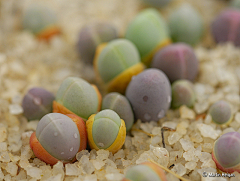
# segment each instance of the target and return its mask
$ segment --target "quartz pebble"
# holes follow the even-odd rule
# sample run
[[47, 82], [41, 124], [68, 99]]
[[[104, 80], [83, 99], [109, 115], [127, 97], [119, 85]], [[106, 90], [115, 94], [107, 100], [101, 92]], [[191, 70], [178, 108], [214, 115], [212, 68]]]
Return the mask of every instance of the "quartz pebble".
[[27, 174], [28, 175], [32, 177], [32, 178], [39, 179], [41, 178], [42, 170], [40, 168], [34, 167], [28, 167], [26, 168]]
[[191, 162], [187, 162], [185, 165], [186, 168], [190, 170], [194, 170], [197, 165], [197, 163], [193, 161], [189, 161]]
[[201, 133], [202, 136], [207, 137], [214, 139], [216, 139], [219, 135], [219, 133], [210, 126], [205, 124], [200, 123], [199, 125], [198, 123], [198, 128]]
[[10, 114], [17, 115], [23, 113], [23, 109], [20, 105], [16, 104], [13, 104], [9, 105]]
[[6, 127], [0, 127], [0, 142], [4, 142], [6, 140], [7, 136], [7, 131]]
[[187, 119], [195, 119], [195, 112], [191, 109], [184, 105], [179, 108], [180, 113], [180, 117], [184, 119], [184, 118]]
[[193, 143], [189, 140], [187, 140], [183, 138], [179, 140], [181, 141], [180, 142], [184, 150], [187, 151], [194, 148], [194, 147]]
[[81, 172], [81, 171], [77, 166], [76, 164], [66, 164], [65, 167], [66, 175], [72, 176], [76, 176], [80, 174]]
[[186, 173], [186, 169], [181, 163], [177, 163], [177, 165], [176, 163], [172, 170], [173, 171], [177, 174], [181, 176], [182, 176]]

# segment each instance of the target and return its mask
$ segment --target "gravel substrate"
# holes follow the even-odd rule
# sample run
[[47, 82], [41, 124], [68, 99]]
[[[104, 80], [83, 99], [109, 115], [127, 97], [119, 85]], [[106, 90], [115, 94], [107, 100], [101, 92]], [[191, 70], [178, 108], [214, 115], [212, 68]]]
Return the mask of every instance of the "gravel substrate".
[[[240, 180], [240, 174], [236, 172], [233, 173], [235, 177], [202, 177], [202, 172], [213, 173], [221, 173], [216, 167], [211, 155], [214, 141], [224, 133], [235, 131], [240, 132], [239, 88], [240, 78], [240, 49], [235, 47], [231, 44], [215, 45], [209, 34], [209, 24], [218, 12], [227, 5], [225, 0], [201, 0], [196, 1], [188, 0], [176, 0], [165, 8], [160, 10], [166, 18], [171, 11], [181, 3], [189, 2], [203, 14], [206, 32], [202, 42], [194, 48], [200, 64], [199, 74], [193, 85], [197, 96], [197, 100], [192, 110], [183, 105], [178, 110], [169, 110], [164, 118], [156, 122], [142, 123], [139, 119], [127, 136], [123, 148], [113, 155], [110, 151], [100, 150], [82, 151], [77, 154], [77, 162], [64, 165], [60, 162], [51, 167], [35, 157], [29, 145], [30, 134], [35, 131], [39, 120], [28, 122], [26, 118], [22, 115], [23, 111], [21, 104], [24, 94], [32, 87], [43, 87], [55, 94], [63, 80], [70, 76], [81, 77], [92, 83], [96, 83], [94, 71], [91, 66], [87, 66], [80, 60], [75, 48], [77, 37], [80, 29], [86, 24], [98, 21], [106, 21], [112, 23], [119, 29], [119, 33], [123, 35], [127, 25], [138, 12], [145, 7], [140, 0], [50, 0], [16, 0], [8, 0], [0, 2], [0, 180], [11, 181], [18, 180], [42, 180], [57, 181], [64, 180], [85, 181], [110, 180], [114, 181], [121, 180], [127, 170], [134, 165], [141, 163], [150, 159], [173, 171], [178, 175], [193, 181], [202, 180], [235, 181]], [[48, 42], [39, 41], [29, 32], [21, 30], [21, 17], [24, 9], [33, 2], [45, 4], [55, 11], [59, 19], [59, 24], [62, 30], [62, 34], [53, 38]], [[233, 114], [233, 122], [228, 126], [217, 126], [208, 114], [209, 107], [218, 100], [225, 100], [230, 103]], [[176, 131], [164, 131], [165, 148], [163, 148], [161, 132], [162, 127], [169, 127]], [[170, 173], [165, 172], [169, 181], [180, 180]]]

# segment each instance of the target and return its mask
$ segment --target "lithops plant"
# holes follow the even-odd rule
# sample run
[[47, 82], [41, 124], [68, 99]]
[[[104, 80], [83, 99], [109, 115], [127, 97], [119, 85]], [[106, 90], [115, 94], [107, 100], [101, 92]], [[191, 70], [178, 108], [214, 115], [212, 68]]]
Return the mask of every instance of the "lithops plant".
[[81, 60], [82, 60], [86, 63], [92, 64], [95, 53], [96, 47], [100, 44], [104, 42], [109, 42], [109, 41], [117, 38], [118, 37], [118, 33], [116, 29], [113, 25], [106, 23], [102, 23], [97, 23], [88, 25], [82, 28], [79, 34], [78, 40], [77, 43], [77, 51], [79, 52]]
[[108, 92], [117, 92], [124, 93], [127, 86], [131, 79], [131, 77], [143, 71], [145, 69], [144, 64], [141, 63], [139, 53], [137, 49], [133, 43], [128, 40], [124, 39], [118, 39], [110, 41], [108, 44], [103, 44], [98, 47], [96, 55], [94, 62], [94, 66], [96, 73], [106, 86]]
[[127, 88], [126, 92], [126, 96], [132, 105], [134, 114], [136, 119], [141, 119], [142, 122], [156, 121], [165, 116], [167, 110], [169, 109], [171, 101], [171, 88], [170, 83], [167, 77], [161, 70], [151, 68], [146, 70], [134, 77], [132, 79]]
[[193, 45], [197, 44], [200, 40], [203, 34], [204, 27], [203, 26], [203, 21], [201, 15], [189, 4], [185, 3], [173, 11], [169, 18], [169, 26], [171, 37], [174, 42], [184, 42]]
[[233, 116], [231, 108], [229, 103], [223, 100], [221, 100], [216, 102], [210, 107], [209, 112], [210, 116], [211, 114], [212, 120], [213, 122], [220, 125], [227, 125], [231, 123]]
[[103, 98], [102, 105], [102, 110], [106, 109], [110, 109], [116, 112], [120, 117], [122, 119], [125, 121], [126, 129], [128, 131], [130, 130], [134, 122], [134, 115], [130, 104], [126, 97], [116, 92], [113, 92], [108, 94]]
[[193, 49], [188, 45], [184, 43], [176, 43], [167, 46], [157, 52], [154, 57], [151, 66], [153, 68], [157, 68], [163, 71], [168, 77], [171, 83], [172, 83], [177, 80], [182, 79], [186, 79], [192, 81], [194, 80], [198, 72], [198, 60], [195, 54]]
[[240, 10], [234, 9], [227, 9], [220, 13], [214, 20], [212, 24], [211, 29], [213, 37], [217, 43], [231, 42], [236, 46], [240, 46]]
[[194, 80], [197, 75], [198, 71], [198, 60], [195, 54], [193, 49], [188, 45], [184, 43], [176, 43], [167, 46], [157, 52], [154, 57], [151, 66], [153, 68], [157, 68], [161, 70], [166, 74], [170, 81], [172, 83], [177, 80], [182, 79], [186, 79], [192, 81]]
[[196, 99], [196, 94], [195, 96], [194, 88], [192, 82], [191, 82], [187, 80], [181, 79], [183, 80], [178, 80], [174, 82], [173, 81], [172, 88], [172, 100], [171, 104], [172, 108], [178, 108], [183, 105], [185, 105], [191, 108], [194, 104]]
[[113, 153], [117, 152], [123, 145], [125, 141], [126, 135], [126, 130], [125, 123], [114, 110], [106, 109], [101, 111], [96, 114], [91, 115], [86, 123], [86, 127], [88, 136], [88, 142], [91, 149], [100, 150], [98, 149], [103, 149], [108, 150]]
[[85, 120], [87, 120], [90, 115], [95, 113], [99, 111], [101, 107], [101, 102], [102, 98], [100, 93], [95, 85], [91, 85], [86, 81], [80, 78], [74, 77], [67, 77], [62, 83], [59, 88], [57, 92], [55, 101], [53, 101], [53, 112], [56, 112], [66, 114], [75, 114], [84, 119]]
[[55, 98], [55, 97], [52, 93], [48, 91], [43, 88], [37, 87], [33, 87], [35, 88], [32, 88], [27, 92], [22, 101], [23, 113], [24, 115], [29, 121], [34, 120], [39, 120], [46, 114], [52, 112], [52, 104]]
[[134, 166], [127, 170], [125, 177], [122, 181], [167, 181], [166, 176], [163, 170], [157, 165], [151, 162], [144, 162], [142, 163]]
[[75, 115], [71, 114], [65, 115], [58, 113], [49, 113], [42, 118], [39, 122], [37, 126], [36, 132], [32, 133], [30, 140], [30, 146], [34, 153], [36, 157], [45, 162], [51, 165], [55, 165], [58, 161], [62, 161], [63, 163], [67, 163], [75, 161], [75, 155], [80, 151], [86, 149], [87, 141], [87, 134], [85, 124], [83, 120], [79, 117]]
[[171, 0], [141, 0], [148, 5], [158, 8], [164, 7], [165, 6], [171, 2]]
[[125, 37], [136, 45], [140, 54], [142, 62], [148, 66], [150, 63], [154, 54], [160, 49], [165, 46], [171, 43], [171, 41], [169, 37], [169, 33], [168, 28], [163, 18], [159, 12], [157, 10], [149, 8], [144, 10], [138, 14], [135, 18], [129, 25], [127, 29]]
[[235, 171], [240, 172], [240, 133], [236, 132], [229, 132], [224, 134], [216, 140], [213, 147], [212, 156], [213, 159], [216, 164], [217, 167], [224, 172], [231, 173]]
[[38, 37], [36, 38], [48, 40], [49, 39], [54, 35], [56, 35], [60, 33], [61, 32], [59, 27], [57, 24], [57, 18], [53, 11], [47, 7], [36, 4], [32, 4], [34, 5], [29, 6], [24, 13], [22, 24], [23, 28], [28, 30], [30, 31]]

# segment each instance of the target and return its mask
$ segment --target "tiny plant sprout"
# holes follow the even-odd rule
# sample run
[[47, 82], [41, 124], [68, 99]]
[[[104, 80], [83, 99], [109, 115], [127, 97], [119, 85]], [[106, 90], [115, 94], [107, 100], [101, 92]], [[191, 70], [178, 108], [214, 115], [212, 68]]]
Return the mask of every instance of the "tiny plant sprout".
[[134, 115], [130, 104], [126, 97], [116, 92], [113, 92], [108, 94], [103, 98], [102, 105], [102, 110], [106, 109], [110, 109], [116, 112], [120, 117], [122, 119], [125, 121], [126, 129], [128, 131], [130, 130], [134, 122]]
[[240, 10], [236, 9], [228, 9], [226, 10], [225, 10], [218, 15], [213, 22], [211, 28], [213, 37], [217, 43], [231, 42], [236, 46], [240, 46], [240, 33], [239, 35], [240, 27]]
[[157, 10], [149, 8], [151, 9], [146, 9], [139, 13], [135, 18], [129, 25], [127, 29], [125, 37], [131, 41], [135, 44], [140, 54], [142, 62], [148, 66], [149, 66], [150, 63], [154, 54], [161, 48], [171, 43], [169, 36], [168, 28], [163, 18]]
[[216, 164], [216, 165], [221, 171], [231, 173], [235, 171], [240, 172], [240, 133], [236, 132], [229, 132], [224, 134], [216, 140], [213, 147], [212, 156], [213, 159]]
[[41, 118], [37, 126], [36, 132], [32, 133], [30, 140], [30, 146], [34, 153], [36, 157], [45, 162], [51, 165], [53, 165], [59, 161], [61, 161], [64, 163], [69, 163], [75, 161], [75, 155], [80, 151], [86, 149], [87, 143], [87, 134], [85, 124], [83, 120], [79, 117], [73, 114], [64, 115], [59, 113], [50, 113]]
[[194, 45], [199, 42], [201, 37], [202, 37], [203, 31], [203, 21], [201, 15], [189, 4], [182, 4], [179, 8], [173, 11], [169, 18], [169, 27], [172, 39], [175, 42], [183, 42], [187, 43], [191, 45]]
[[182, 79], [186, 79], [192, 81], [194, 80], [198, 72], [198, 60], [195, 54], [193, 49], [188, 45], [184, 43], [175, 43], [177, 44], [172, 44], [165, 47], [157, 52], [154, 57], [151, 66], [153, 68], [157, 68], [163, 71], [168, 77], [171, 83], [172, 83], [177, 80]]
[[106, 23], [94, 23], [96, 24], [91, 24], [86, 26], [81, 29], [78, 39], [77, 44], [77, 51], [79, 52], [81, 60], [85, 62], [86, 63], [92, 64], [95, 53], [96, 47], [100, 44], [104, 42], [108, 42], [118, 37], [118, 34], [116, 28], [110, 24]]
[[172, 86], [172, 101], [171, 106], [174, 108], [178, 108], [183, 105], [185, 105], [189, 107], [193, 107], [196, 98], [193, 85], [190, 81], [182, 79], [183, 80], [178, 80], [173, 83]]
[[23, 17], [22, 24], [23, 28], [28, 30], [30, 31], [38, 37], [36, 38], [48, 40], [49, 39], [54, 35], [56, 35], [60, 33], [60, 29], [58, 25], [57, 24], [57, 18], [55, 14], [48, 8], [47, 7], [34, 4], [34, 5], [29, 6], [26, 10]]
[[225, 124], [230, 124], [230, 121], [231, 123], [233, 117], [230, 105], [228, 102], [221, 100], [216, 102], [211, 106], [209, 110], [209, 114], [211, 115], [213, 122], [215, 122], [215, 123], [220, 125]]
[[56, 95], [56, 99], [53, 103], [53, 112], [56, 112], [64, 114], [75, 114], [84, 119], [85, 120], [87, 120], [90, 115], [95, 113], [99, 111], [101, 107], [101, 95], [96, 86], [90, 84], [84, 80], [80, 78], [74, 77], [69, 77], [64, 80], [60, 86]]
[[40, 120], [44, 115], [49, 113], [52, 112], [52, 104], [55, 98], [53, 94], [50, 92], [42, 88], [36, 87], [29, 90], [24, 97], [22, 102], [23, 112], [24, 115], [29, 121], [34, 120]]
[[157, 121], [165, 116], [167, 110], [169, 109], [171, 101], [171, 88], [170, 83], [166, 75], [160, 70], [151, 68], [146, 70], [134, 77], [132, 79], [127, 88], [126, 92], [126, 96], [132, 105], [134, 114], [136, 119], [141, 119], [142, 122]]
[[124, 93], [127, 86], [131, 79], [131, 77], [143, 71], [145, 67], [144, 64], [141, 63], [139, 53], [137, 49], [133, 43], [128, 40], [124, 39], [117, 39], [113, 40], [106, 45], [100, 45], [97, 51], [94, 62], [94, 67], [96, 72], [99, 76], [106, 86], [108, 92], [117, 92]]
[[167, 180], [166, 176], [164, 172], [157, 164], [150, 162], [144, 162], [142, 163], [134, 166], [127, 170], [125, 177], [122, 181], [167, 181]]
[[88, 136], [88, 142], [91, 149], [100, 150], [98, 149], [103, 149], [108, 150], [113, 153], [117, 152], [123, 145], [125, 141], [126, 135], [126, 130], [125, 123], [114, 110], [106, 109], [101, 111], [96, 114], [91, 115], [86, 123], [87, 132]]
[[141, 0], [148, 5], [158, 8], [160, 8], [165, 6], [172, 0]]

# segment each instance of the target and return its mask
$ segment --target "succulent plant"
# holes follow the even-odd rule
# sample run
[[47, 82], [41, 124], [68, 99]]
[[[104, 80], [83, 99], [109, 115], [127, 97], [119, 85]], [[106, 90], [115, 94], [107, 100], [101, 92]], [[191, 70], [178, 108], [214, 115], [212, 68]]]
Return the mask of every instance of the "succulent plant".
[[217, 167], [224, 172], [226, 172], [231, 173], [235, 171], [240, 172], [240, 133], [236, 132], [229, 132], [224, 134], [216, 140], [213, 147], [212, 156], [213, 159], [216, 164]]
[[178, 80], [173, 83], [172, 86], [172, 101], [171, 106], [174, 108], [178, 108], [183, 105], [185, 105], [189, 107], [193, 107], [193, 106], [195, 102], [196, 98], [193, 85], [190, 81], [182, 79], [183, 80]]
[[37, 126], [36, 132], [33, 133], [30, 138], [30, 146], [34, 153], [36, 157], [47, 163], [52, 165], [58, 162], [58, 161], [62, 161], [63, 163], [67, 163], [75, 161], [75, 157], [76, 153], [82, 150], [86, 149], [87, 141], [87, 134], [85, 124], [83, 120], [79, 117], [75, 115], [71, 114], [65, 115], [58, 113], [49, 113], [42, 118], [39, 122]]
[[120, 117], [122, 119], [125, 121], [126, 129], [128, 131], [130, 130], [134, 122], [134, 115], [130, 104], [126, 97], [116, 92], [113, 92], [108, 94], [103, 98], [102, 105], [102, 109], [110, 109], [116, 112]]
[[141, 58], [142, 62], [146, 64], [148, 66], [150, 63], [155, 52], [159, 50], [161, 48], [171, 43], [169, 36], [168, 28], [163, 18], [159, 12], [157, 10], [149, 8], [144, 10], [138, 14], [135, 18], [129, 25], [127, 29], [125, 37], [134, 43], [139, 51]]
[[212, 24], [211, 28], [213, 37], [217, 43], [232, 42], [236, 46], [240, 46], [240, 33], [239, 35], [240, 27], [240, 10], [234, 9], [228, 9], [223, 11], [215, 18], [215, 19]]
[[53, 112], [56, 112], [66, 114], [75, 114], [77, 115], [85, 120], [87, 120], [90, 115], [99, 111], [101, 107], [101, 95], [98, 90], [96, 86], [90, 84], [84, 80], [80, 78], [74, 77], [67, 77], [62, 83], [56, 95], [56, 99], [53, 103]]
[[123, 145], [125, 141], [126, 135], [126, 130], [125, 123], [114, 110], [106, 109], [101, 111], [96, 114], [91, 115], [86, 123], [87, 132], [88, 136], [88, 142], [91, 149], [99, 150], [100, 149], [104, 149], [108, 150], [113, 153], [117, 152]]
[[88, 63], [92, 64], [95, 53], [96, 47], [100, 44], [104, 42], [109, 42], [109, 41], [117, 38], [118, 36], [118, 34], [116, 28], [110, 24], [104, 23], [94, 23], [96, 24], [91, 24], [84, 27], [80, 31], [77, 43], [77, 49], [80, 55], [81, 59], [82, 60], [86, 63]]
[[127, 86], [130, 81], [132, 76], [137, 74], [141, 72], [145, 67], [140, 61], [140, 57], [137, 49], [133, 43], [128, 40], [124, 39], [118, 39], [110, 41], [107, 45], [99, 45], [94, 62], [94, 67], [96, 72], [102, 80], [107, 86], [107, 90], [110, 92], [117, 92], [124, 93]]
[[34, 87], [27, 92], [22, 101], [23, 113], [24, 115], [29, 121], [34, 120], [38, 120], [42, 118], [45, 114], [52, 112], [52, 104], [55, 98], [55, 96], [50, 92], [42, 88], [36, 87]]
[[132, 79], [127, 88], [126, 92], [126, 96], [132, 105], [134, 114], [136, 119], [140, 119], [144, 122], [148, 122], [152, 120], [157, 122], [160, 118], [164, 117], [166, 112], [169, 108], [171, 101], [171, 88], [170, 83], [167, 77], [161, 70], [151, 68], [146, 70], [134, 77]]
[[153, 68], [157, 68], [163, 71], [168, 77], [171, 83], [177, 80], [182, 79], [186, 79], [192, 81], [194, 80], [198, 72], [198, 61], [193, 49], [188, 45], [184, 43], [176, 43], [167, 46], [157, 52], [154, 57], [151, 66]]
[[158, 8], [160, 8], [165, 6], [172, 0], [141, 0], [148, 5]]
[[240, 0], [232, 0], [230, 3], [230, 5], [231, 7], [240, 9]]
[[164, 171], [157, 165], [151, 162], [145, 162], [138, 165], [136, 165], [127, 170], [125, 177], [122, 181], [167, 181]]
[[209, 112], [210, 116], [211, 115], [213, 122], [217, 123], [215, 124], [221, 124], [219, 125], [226, 124], [224, 125], [230, 124], [231, 120], [232, 122], [232, 117], [233, 117], [230, 105], [228, 102], [221, 100], [216, 102], [210, 107]]
[[171, 35], [172, 40], [175, 42], [183, 42], [187, 43], [191, 45], [194, 45], [199, 42], [202, 36], [203, 32], [203, 21], [201, 15], [189, 4], [185, 4], [185, 3], [182, 5], [177, 9], [173, 11], [169, 18], [169, 27]]
[[56, 16], [51, 9], [50, 9], [46, 7], [35, 4], [30, 6], [26, 10], [23, 17], [22, 24], [23, 28], [28, 30], [32, 32], [34, 34], [40, 39], [47, 39], [47, 40], [52, 37], [52, 36], [60, 33], [60, 29], [58, 25], [57, 24], [57, 18]]

